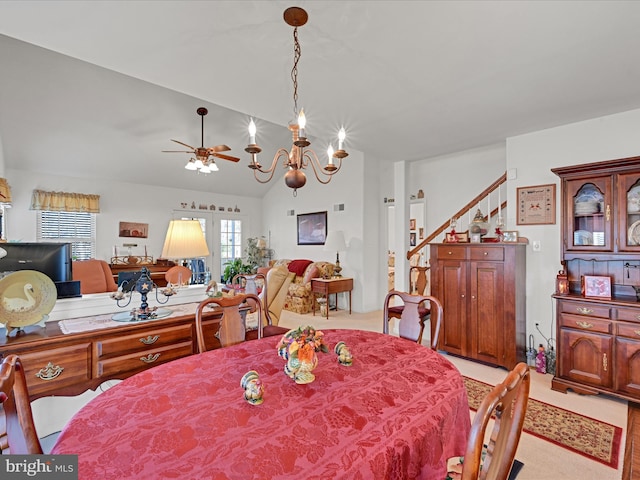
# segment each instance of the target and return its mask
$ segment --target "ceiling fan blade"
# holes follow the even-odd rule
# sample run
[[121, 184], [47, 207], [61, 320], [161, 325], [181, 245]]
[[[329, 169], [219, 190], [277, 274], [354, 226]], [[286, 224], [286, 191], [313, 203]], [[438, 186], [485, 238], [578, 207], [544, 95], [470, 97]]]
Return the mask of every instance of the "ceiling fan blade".
[[218, 158], [234, 162], [239, 162], [240, 159], [239, 158], [226, 155], [217, 153], [211, 153], [212, 156]]
[[218, 145], [207, 149], [211, 155], [211, 153], [216, 153], [224, 151], [229, 151], [232, 149], [226, 145], [222, 144], [224, 145]]
[[179, 144], [189, 148], [195, 151], [195, 148], [185, 143], [181, 142], [177, 140], [171, 139], [171, 141], [172, 141]]
[[163, 150], [162, 153], [189, 153], [194, 154], [194, 151], [169, 151]]

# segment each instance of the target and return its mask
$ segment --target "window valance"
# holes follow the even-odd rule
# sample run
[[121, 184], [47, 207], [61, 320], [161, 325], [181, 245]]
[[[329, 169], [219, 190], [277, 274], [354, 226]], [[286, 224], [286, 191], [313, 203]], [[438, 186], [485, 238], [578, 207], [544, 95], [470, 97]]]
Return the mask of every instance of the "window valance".
[[100, 195], [63, 192], [51, 192], [39, 190], [33, 190], [30, 210], [60, 211], [75, 212], [100, 213], [99, 203]]

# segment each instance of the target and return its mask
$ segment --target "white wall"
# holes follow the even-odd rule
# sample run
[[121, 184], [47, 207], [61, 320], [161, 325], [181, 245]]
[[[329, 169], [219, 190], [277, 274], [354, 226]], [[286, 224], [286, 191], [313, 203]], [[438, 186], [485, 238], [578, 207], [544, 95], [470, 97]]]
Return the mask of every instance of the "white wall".
[[[507, 169], [516, 169], [517, 178], [508, 182], [508, 203], [515, 206], [517, 187], [555, 183], [557, 187], [556, 225], [516, 226], [512, 209], [508, 217], [508, 229], [518, 230], [520, 235], [528, 237], [530, 241], [527, 251], [527, 334], [533, 333], [536, 345], [543, 342], [542, 336], [536, 331], [535, 324], [539, 322], [539, 327], [545, 337], [555, 336], [554, 307], [551, 296], [555, 289], [555, 277], [561, 266], [560, 199], [559, 178], [551, 172], [550, 168], [579, 164], [597, 162], [640, 155], [640, 109], [621, 113], [514, 137], [507, 140]], [[541, 252], [533, 252], [531, 245], [532, 240], [541, 240]]]
[[[378, 253], [371, 251], [378, 246], [370, 243], [368, 237], [365, 243], [365, 220], [370, 217], [369, 206], [365, 205], [365, 195], [370, 195], [369, 187], [365, 188], [363, 180], [369, 174], [364, 171], [364, 155], [360, 152], [349, 149], [349, 156], [343, 160], [341, 169], [326, 186], [317, 181], [310, 168], [306, 168], [307, 184], [297, 191], [297, 196], [293, 197], [293, 191], [284, 185], [284, 169], [280, 169], [271, 181], [273, 185], [263, 200], [263, 225], [271, 230], [259, 232], [267, 238], [271, 236], [271, 248], [275, 250], [275, 258], [304, 258], [316, 261], [321, 260], [335, 262], [336, 252], [323, 251], [323, 246], [307, 245], [297, 245], [297, 215], [321, 211], [328, 211], [327, 230], [343, 230], [348, 251], [339, 253], [343, 276], [354, 277], [354, 288], [352, 294], [352, 309], [357, 312], [373, 310], [381, 307], [373, 305], [369, 298], [365, 299], [364, 283], [365, 279], [364, 273], [369, 268], [367, 260]], [[344, 204], [344, 211], [334, 211], [334, 205]], [[344, 307], [345, 298], [340, 298], [340, 308]], [[287, 215], [290, 210], [295, 211], [292, 216]]]
[[[36, 212], [29, 209], [32, 191], [36, 189], [96, 194], [101, 196], [101, 210], [97, 222], [97, 243], [96, 258], [109, 261], [113, 253], [114, 245], [118, 245], [118, 254], [127, 252], [122, 243], [135, 243], [139, 246], [131, 252], [142, 255], [146, 244], [148, 254], [156, 259], [160, 256], [169, 221], [182, 215], [207, 216], [217, 219], [221, 217], [222, 212], [189, 208], [194, 201], [196, 206], [210, 205], [238, 208], [240, 213], [224, 212], [225, 218], [232, 214], [246, 222], [246, 238], [258, 236], [262, 231], [262, 207], [260, 199], [249, 197], [239, 197], [194, 191], [155, 187], [125, 182], [113, 182], [95, 179], [59, 177], [12, 169], [6, 172], [12, 189], [13, 207], [7, 210], [7, 235], [9, 241], [36, 241]], [[149, 223], [149, 236], [145, 239], [118, 237], [119, 221]], [[209, 266], [217, 267], [219, 259], [212, 254], [209, 259]], [[219, 245], [219, 239], [210, 237], [210, 245]], [[213, 234], [213, 225], [208, 225], [209, 233]], [[183, 202], [188, 204], [188, 208], [182, 209]], [[213, 274], [218, 273], [213, 267]]]

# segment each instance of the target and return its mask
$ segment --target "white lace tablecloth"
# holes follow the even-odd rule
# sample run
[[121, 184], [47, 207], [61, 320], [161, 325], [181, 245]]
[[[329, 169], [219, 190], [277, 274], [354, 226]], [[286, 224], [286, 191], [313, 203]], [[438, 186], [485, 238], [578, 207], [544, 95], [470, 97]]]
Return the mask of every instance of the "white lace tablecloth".
[[[104, 314], [88, 317], [83, 317], [71, 319], [67, 319], [59, 321], [59, 327], [64, 334], [80, 333], [87, 331], [95, 330], [140, 323], [152, 322], [156, 319], [145, 320], [133, 322], [125, 322], [112, 320], [113, 315], [121, 312], [112, 312], [114, 313]], [[171, 305], [163, 308], [171, 310], [171, 314], [163, 318], [193, 314], [194, 316], [199, 303], [187, 303], [183, 304]]]

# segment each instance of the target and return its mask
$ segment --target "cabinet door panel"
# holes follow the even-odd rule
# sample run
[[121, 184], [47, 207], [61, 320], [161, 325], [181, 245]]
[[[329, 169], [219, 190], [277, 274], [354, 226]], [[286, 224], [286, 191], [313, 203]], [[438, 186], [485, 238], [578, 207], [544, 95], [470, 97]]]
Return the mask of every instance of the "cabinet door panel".
[[466, 284], [466, 262], [444, 261], [441, 264], [441, 269], [438, 273], [441, 279], [441, 284], [440, 299], [443, 305], [442, 344], [442, 348], [448, 352], [461, 355], [465, 355], [467, 351], [466, 343], [467, 339], [466, 330], [466, 303], [467, 299]]
[[617, 205], [619, 237], [619, 244], [618, 248], [620, 251], [635, 252], [640, 252], [640, 173], [627, 173], [617, 175], [617, 188], [618, 196]]
[[576, 381], [596, 386], [611, 387], [612, 383], [613, 360], [611, 356], [613, 340], [612, 336], [564, 329], [560, 329], [559, 350], [562, 357], [560, 376]]
[[565, 227], [565, 249], [569, 251], [613, 251], [613, 230], [612, 226], [614, 221], [612, 207], [612, 179], [610, 175], [586, 178], [566, 181], [566, 196], [565, 207], [567, 212], [566, 217], [567, 221]]
[[470, 262], [470, 309], [469, 326], [471, 343], [470, 350], [474, 358], [491, 363], [502, 364], [504, 339], [504, 267], [503, 263], [483, 262]]
[[640, 341], [635, 341], [627, 339], [616, 338], [616, 389], [640, 397]]

